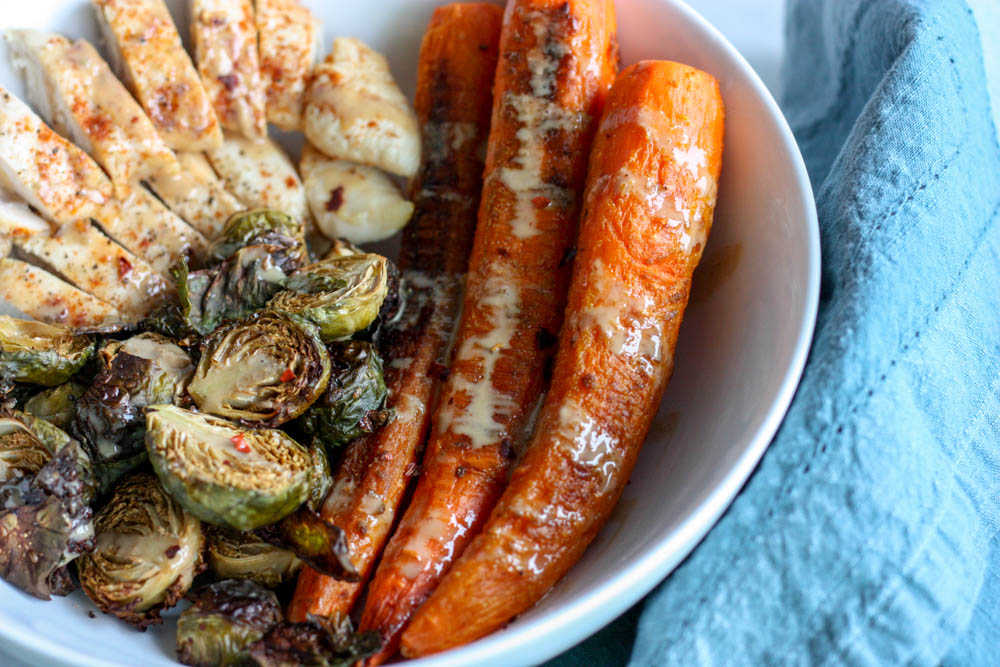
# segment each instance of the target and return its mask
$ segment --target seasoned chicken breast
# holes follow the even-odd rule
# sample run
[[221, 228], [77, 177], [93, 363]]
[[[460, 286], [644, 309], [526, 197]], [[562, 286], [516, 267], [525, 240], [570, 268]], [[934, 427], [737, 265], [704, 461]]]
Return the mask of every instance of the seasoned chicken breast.
[[320, 25], [314, 15], [297, 0], [256, 0], [256, 18], [261, 78], [265, 89], [267, 120], [285, 130], [300, 130], [302, 126], [302, 116], [305, 94], [317, 55], [319, 46]]
[[163, 275], [169, 275], [170, 268], [182, 258], [199, 259], [206, 255], [209, 243], [205, 237], [172, 212], [150, 193], [140, 186], [135, 188], [124, 200], [110, 202], [96, 217], [97, 222], [109, 236], [148, 262], [153, 269]]
[[68, 222], [91, 216], [112, 198], [112, 186], [100, 167], [85, 153], [52, 130], [25, 104], [0, 86], [0, 181], [9, 190], [26, 201], [47, 217], [58, 222]]
[[167, 145], [174, 150], [199, 151], [220, 146], [222, 139], [221, 130], [209, 97], [190, 58], [184, 49], [175, 25], [163, 0], [92, 0], [108, 47], [113, 55], [113, 63], [124, 81], [131, 89]]
[[261, 139], [267, 136], [265, 102], [265, 90], [260, 75], [257, 44], [257, 31], [252, 0], [190, 0], [191, 31], [197, 64], [203, 83], [223, 128], [249, 138]]
[[257, 142], [245, 138], [227, 134], [222, 147], [206, 153], [212, 166], [223, 181], [227, 191], [241, 201], [245, 208], [271, 208], [285, 213], [311, 225], [309, 210], [303, 185], [291, 160], [281, 147], [269, 139]]
[[376, 166], [395, 174], [408, 177], [415, 173], [420, 161], [420, 137], [416, 117], [392, 76], [386, 59], [357, 39], [340, 37], [334, 41], [332, 51], [314, 70], [314, 76], [307, 93], [304, 117], [304, 131], [309, 142], [328, 156]]
[[121, 315], [108, 304], [71, 285], [42, 269], [20, 260], [8, 258], [0, 260], [0, 299], [29, 317], [49, 323], [81, 327], [95, 327], [121, 321]]
[[330, 159], [308, 144], [303, 149], [300, 167], [310, 208], [320, 232], [331, 239], [343, 238], [353, 243], [366, 243], [385, 239], [396, 233], [409, 221], [415, 206], [404, 197], [397, 185], [384, 173], [373, 167], [344, 160]]
[[0, 201], [0, 234], [9, 237], [20, 251], [40, 261], [44, 266], [51, 267], [77, 287], [115, 308], [127, 320], [138, 320], [145, 316], [159, 304], [168, 291], [167, 281], [146, 263], [102, 234], [86, 220], [65, 224], [52, 231], [49, 224], [30, 211], [24, 203], [10, 198], [6, 193]]
[[175, 213], [210, 240], [219, 234], [229, 216], [246, 208], [227, 191], [202, 153], [177, 153], [179, 169], [166, 171], [152, 176], [147, 182], [155, 194]]
[[5, 35], [12, 55], [12, 63], [25, 79], [30, 102], [46, 122], [89, 154], [103, 167], [112, 180], [117, 195], [124, 199], [135, 182], [174, 163], [173, 155], [143, 110], [90, 43], [80, 40], [73, 42], [59, 35], [21, 29], [6, 31]]

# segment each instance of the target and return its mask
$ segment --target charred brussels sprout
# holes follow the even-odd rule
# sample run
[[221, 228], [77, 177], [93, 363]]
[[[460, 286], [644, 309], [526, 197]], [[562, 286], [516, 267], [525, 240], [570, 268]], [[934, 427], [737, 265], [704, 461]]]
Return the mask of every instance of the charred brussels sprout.
[[[94, 547], [94, 529], [88, 495], [91, 485], [79, 461], [84, 453], [76, 441], [70, 440], [31, 477], [25, 473], [37, 463], [37, 458], [41, 453], [36, 443], [30, 443], [32, 462], [25, 462], [15, 473], [23, 475], [0, 486], [0, 539], [0, 577], [30, 594], [47, 600], [52, 595], [67, 595], [74, 585], [66, 567], [68, 563]], [[23, 430], [12, 429], [7, 432], [23, 443], [25, 439]]]
[[0, 416], [0, 485], [19, 479], [33, 477], [52, 457], [51, 451], [23, 422], [11, 416]]
[[372, 344], [364, 341], [352, 341], [345, 343], [334, 343], [330, 347], [332, 369], [329, 383], [326, 391], [299, 420], [298, 426], [314, 443], [330, 447], [340, 446], [386, 423], [391, 414], [383, 409], [388, 393], [384, 380], [382, 360]]
[[249, 658], [249, 646], [282, 621], [281, 608], [274, 593], [252, 582], [231, 580], [209, 584], [187, 595], [192, 604], [179, 618], [177, 632], [177, 656], [181, 663], [198, 667], [210, 667], [248, 664]]
[[330, 376], [330, 358], [328, 352], [311, 324], [274, 311], [261, 311], [241, 320], [223, 325], [202, 341], [200, 362], [187, 390], [201, 411], [235, 420], [246, 425], [275, 427], [302, 414], [325, 390]]
[[144, 333], [122, 342], [113, 341], [100, 350], [104, 368], [78, 401], [73, 430], [88, 447], [99, 472], [103, 486], [107, 488], [116, 479], [145, 460], [144, 436], [145, 426], [144, 407], [155, 404], [171, 404], [177, 400], [194, 368], [187, 353], [168, 339], [155, 333]]
[[324, 341], [328, 342], [345, 338], [369, 326], [378, 315], [389, 288], [390, 263], [386, 258], [375, 254], [361, 254], [333, 258], [307, 266], [289, 278], [285, 284], [286, 290], [279, 293], [268, 304], [269, 308], [303, 317], [316, 324]]
[[97, 543], [96, 550], [80, 559], [78, 569], [81, 586], [100, 609], [141, 628], [161, 622], [160, 611], [175, 605], [190, 587], [195, 576], [203, 567], [201, 557], [203, 538], [200, 521], [187, 513], [167, 493], [153, 474], [139, 473], [125, 478], [116, 487], [113, 495], [94, 520]]
[[249, 653], [260, 667], [297, 667], [304, 664], [313, 667], [348, 667], [381, 649], [381, 639], [376, 632], [354, 632], [349, 619], [345, 617], [330, 619], [310, 616], [307, 623], [283, 623], [276, 626], [264, 637], [251, 645]]
[[74, 334], [69, 328], [35, 321], [17, 319], [7, 316], [0, 316], [0, 374], [19, 382], [27, 382], [48, 386], [56, 386], [65, 382], [81, 369], [93, 353], [94, 344], [90, 337]]
[[289, 240], [280, 243], [289, 246], [290, 253], [297, 254], [296, 259], [301, 263], [305, 263], [304, 229], [302, 224], [286, 214], [268, 209], [254, 209], [233, 214], [227, 221], [223, 230], [211, 247], [210, 255], [220, 261], [229, 258], [242, 248], [264, 242], [272, 242], [283, 237]]
[[68, 429], [75, 414], [77, 401], [84, 392], [84, 387], [74, 382], [69, 382], [41, 392], [27, 401], [24, 406], [24, 411], [45, 420], [61, 429]]
[[153, 467], [167, 489], [189, 512], [212, 524], [237, 530], [251, 530], [277, 521], [291, 513], [308, 499], [314, 476], [312, 469], [314, 462], [307, 450], [281, 431], [268, 429], [244, 430], [227, 421], [171, 406], [153, 406], [147, 410], [146, 447]]
[[359, 580], [360, 574], [350, 558], [350, 550], [343, 530], [331, 523], [326, 521], [306, 505], [276, 524], [261, 530], [262, 536], [273, 544], [289, 549], [313, 569], [323, 574], [341, 580], [355, 582]]
[[290, 551], [270, 543], [254, 532], [235, 532], [210, 526], [206, 530], [209, 568], [220, 579], [247, 579], [270, 588], [278, 585], [292, 576], [301, 568], [303, 562]]
[[282, 236], [278, 238], [269, 237], [267, 241], [242, 248], [222, 263], [214, 267], [192, 272], [183, 263], [174, 269], [174, 274], [178, 295], [178, 303], [168, 307], [152, 318], [149, 326], [177, 339], [191, 334], [205, 335], [227, 320], [243, 317], [265, 306], [270, 299], [282, 289], [289, 276], [300, 266], [302, 259], [300, 247], [297, 240]]

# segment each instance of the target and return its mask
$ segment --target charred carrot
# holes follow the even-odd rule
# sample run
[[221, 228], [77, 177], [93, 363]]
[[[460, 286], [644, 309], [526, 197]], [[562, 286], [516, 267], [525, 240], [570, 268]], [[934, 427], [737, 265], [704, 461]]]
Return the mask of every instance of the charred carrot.
[[412, 620], [401, 641], [404, 655], [419, 656], [437, 652], [477, 639], [498, 628], [541, 598], [574, 564], [608, 518], [627, 481], [672, 370], [674, 348], [690, 289], [691, 279], [711, 227], [722, 149], [724, 114], [717, 81], [708, 74], [677, 63], [645, 61], [624, 70], [613, 86], [591, 160], [576, 264], [552, 382], [529, 447], [485, 527]]
[[461, 295], [458, 277], [466, 270], [482, 182], [483, 162], [491, 110], [490, 89], [496, 66], [502, 11], [490, 4], [453, 4], [436, 9], [420, 49], [415, 109], [423, 130], [422, 164], [411, 189], [416, 213], [405, 231], [399, 265], [411, 291], [401, 323], [390, 333], [387, 346], [386, 379], [398, 418], [387, 427], [350, 445], [322, 514], [345, 531], [353, 561], [362, 575], [362, 583], [341, 582], [307, 568], [301, 573], [288, 615], [294, 621], [305, 621], [308, 614], [328, 616], [349, 613], [386, 540], [417, 463], [418, 451], [428, 431], [431, 402], [439, 380], [433, 369], [445, 353]]
[[382, 633], [385, 648], [367, 664], [379, 664], [397, 651], [399, 634], [409, 619], [482, 524], [501, 492], [530, 416], [545, 385], [545, 369], [551, 359], [569, 285], [571, 248], [576, 236], [579, 206], [590, 143], [618, 61], [612, 0], [514, 0], [507, 5], [501, 37], [483, 193], [452, 365], [442, 390], [420, 479], [411, 503], [388, 546], [369, 589], [360, 627]]

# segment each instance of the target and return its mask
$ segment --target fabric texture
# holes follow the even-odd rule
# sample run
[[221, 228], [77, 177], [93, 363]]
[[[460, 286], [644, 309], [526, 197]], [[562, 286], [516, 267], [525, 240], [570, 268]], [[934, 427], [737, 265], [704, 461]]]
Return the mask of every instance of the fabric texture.
[[[987, 91], [981, 34], [996, 40], [1000, 24], [980, 25], [968, 5], [958, 0], [791, 0], [788, 9], [783, 108], [803, 153], [815, 191], [821, 231], [823, 268], [816, 334], [802, 381], [786, 418], [764, 458], [731, 507], [688, 559], [644, 601], [631, 654], [632, 665], [843, 664], [996, 665], [1000, 659], [1000, 154]], [[625, 663], [633, 618], [628, 615], [555, 662], [560, 666]]]

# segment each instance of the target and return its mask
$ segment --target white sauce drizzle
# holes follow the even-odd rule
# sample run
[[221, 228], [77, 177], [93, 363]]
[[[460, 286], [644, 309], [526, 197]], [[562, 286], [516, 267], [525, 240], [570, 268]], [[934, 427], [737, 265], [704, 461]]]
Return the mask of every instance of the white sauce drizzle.
[[602, 428], [599, 421], [589, 414], [581, 405], [568, 399], [560, 409], [558, 416], [558, 432], [572, 460], [579, 464], [601, 472], [605, 484], [598, 493], [603, 494], [609, 490], [613, 475], [620, 463], [621, 451], [617, 448], [618, 440]]

